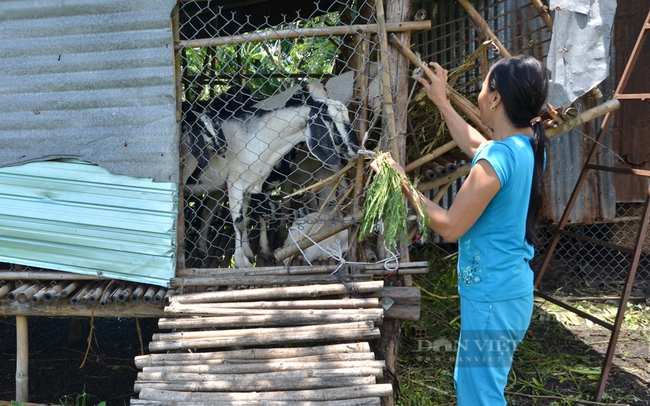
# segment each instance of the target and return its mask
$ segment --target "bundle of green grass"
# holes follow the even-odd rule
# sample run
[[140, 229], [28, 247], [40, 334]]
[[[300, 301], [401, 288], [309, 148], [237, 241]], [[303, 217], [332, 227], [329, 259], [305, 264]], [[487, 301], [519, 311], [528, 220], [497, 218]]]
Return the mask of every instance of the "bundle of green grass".
[[386, 160], [381, 160], [377, 171], [367, 192], [364, 207], [364, 214], [359, 235], [359, 241], [362, 241], [375, 231], [383, 234], [384, 244], [387, 249], [397, 248], [400, 241], [407, 241], [408, 237], [407, 226], [408, 210], [407, 201], [402, 192], [403, 183], [411, 190], [411, 194], [420, 198], [420, 207], [416, 208], [417, 218], [420, 226], [426, 229], [428, 222], [428, 216], [422, 200], [422, 196], [408, 178], [399, 172]]

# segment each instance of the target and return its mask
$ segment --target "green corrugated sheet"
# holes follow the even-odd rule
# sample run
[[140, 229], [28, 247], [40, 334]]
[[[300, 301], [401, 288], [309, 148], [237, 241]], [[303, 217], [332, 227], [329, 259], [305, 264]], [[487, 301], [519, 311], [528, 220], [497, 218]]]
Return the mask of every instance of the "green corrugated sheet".
[[110, 174], [100, 167], [75, 160], [61, 160], [31, 163], [19, 166], [0, 168], [0, 261], [43, 268], [166, 286], [175, 273], [176, 253], [177, 183], [156, 183], [150, 180]]

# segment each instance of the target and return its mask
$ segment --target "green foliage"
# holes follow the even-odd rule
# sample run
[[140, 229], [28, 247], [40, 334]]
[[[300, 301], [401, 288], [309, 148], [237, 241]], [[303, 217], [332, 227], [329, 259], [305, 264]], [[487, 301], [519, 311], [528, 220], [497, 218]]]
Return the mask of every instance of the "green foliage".
[[[253, 97], [263, 99], [293, 86], [295, 78], [301, 79], [310, 76], [330, 75], [341, 40], [339, 37], [314, 37], [312, 38], [284, 39], [228, 45], [211, 48], [203, 48], [185, 49], [183, 54], [184, 76], [196, 78], [189, 87], [186, 97], [191, 101], [197, 99], [206, 99], [222, 93], [236, 81], [245, 79], [245, 85], [254, 91]], [[322, 27], [338, 24], [339, 15], [336, 11], [307, 21], [301, 21], [274, 27], [270, 30], [279, 30]], [[207, 81], [198, 79], [212, 78], [217, 76], [229, 78], [218, 81]]]
[[[402, 193], [402, 184], [406, 184], [415, 196], [420, 196], [409, 180], [395, 169], [387, 160], [381, 160], [379, 167], [367, 192], [364, 207], [364, 214], [359, 235], [359, 241], [362, 241], [375, 230], [380, 222], [383, 226], [383, 230], [379, 230], [383, 234], [385, 248], [392, 249], [398, 246], [398, 241], [407, 239], [407, 222], [408, 210], [405, 199]], [[421, 225], [426, 228], [428, 217], [426, 210], [418, 210], [418, 219]], [[422, 203], [420, 207], [424, 207]]]
[[107, 406], [105, 401], [96, 402], [92, 402], [93, 396], [88, 394], [84, 391], [82, 394], [74, 395], [65, 395], [59, 399], [59, 403], [63, 406]]

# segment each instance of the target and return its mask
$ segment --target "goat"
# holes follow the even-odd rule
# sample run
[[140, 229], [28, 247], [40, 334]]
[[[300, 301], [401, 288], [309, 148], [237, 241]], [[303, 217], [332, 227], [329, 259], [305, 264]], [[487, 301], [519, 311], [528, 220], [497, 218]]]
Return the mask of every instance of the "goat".
[[[194, 162], [186, 162], [199, 170], [185, 172], [185, 190], [192, 194], [212, 193], [226, 189], [235, 232], [235, 267], [249, 267], [254, 257], [246, 237], [246, 219], [251, 194], [262, 192], [265, 181], [273, 171], [275, 165], [300, 142], [306, 142], [310, 152], [322, 162], [329, 165], [339, 165], [342, 159], [350, 159], [355, 157], [359, 148], [357, 139], [351, 125], [346, 107], [340, 102], [326, 98], [324, 91], [318, 84], [308, 83], [289, 97], [284, 107], [270, 110], [251, 108], [240, 109], [224, 120], [218, 114], [198, 113], [198, 120], [207, 127], [212, 126], [212, 130], [199, 132], [208, 148], [199, 152], [205, 154], [208, 149], [213, 152], [206, 167], [201, 168], [202, 157], [193, 149]], [[223, 155], [216, 154], [218, 145], [214, 141], [214, 136], [221, 136], [227, 146]], [[189, 176], [194, 171], [195, 183], [188, 182]]]

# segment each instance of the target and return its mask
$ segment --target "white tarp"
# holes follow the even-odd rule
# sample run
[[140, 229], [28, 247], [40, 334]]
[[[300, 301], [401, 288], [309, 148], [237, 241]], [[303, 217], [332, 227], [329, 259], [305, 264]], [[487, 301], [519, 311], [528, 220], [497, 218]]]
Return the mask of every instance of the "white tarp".
[[555, 108], [566, 107], [603, 81], [609, 75], [609, 57], [611, 34], [616, 8], [616, 0], [550, 0], [550, 8], [554, 13], [553, 33], [547, 60], [547, 66], [550, 71], [549, 97], [548, 102]]

